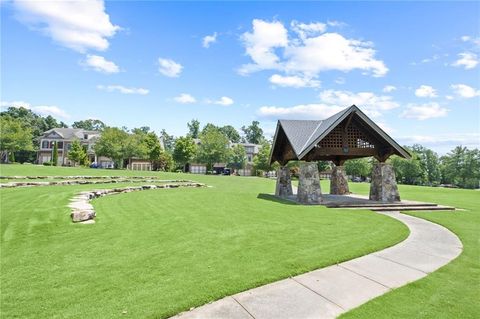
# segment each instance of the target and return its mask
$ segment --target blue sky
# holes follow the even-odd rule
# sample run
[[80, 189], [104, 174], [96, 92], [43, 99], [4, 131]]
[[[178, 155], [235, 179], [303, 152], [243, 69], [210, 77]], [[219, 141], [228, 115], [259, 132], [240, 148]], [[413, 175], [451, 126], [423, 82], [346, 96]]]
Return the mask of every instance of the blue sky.
[[155, 2], [101, 1], [75, 2], [1, 1], [1, 108], [11, 105], [24, 105], [41, 114], [51, 114], [68, 123], [87, 118], [97, 118], [112, 126], [149, 126], [157, 132], [164, 128], [173, 135], [186, 134], [186, 123], [193, 118], [220, 125], [230, 124], [238, 128], [258, 119], [267, 134], [273, 134], [277, 118], [322, 119], [354, 103], [403, 144], [421, 143], [443, 154], [458, 144], [480, 147], [480, 2], [234, 2]]

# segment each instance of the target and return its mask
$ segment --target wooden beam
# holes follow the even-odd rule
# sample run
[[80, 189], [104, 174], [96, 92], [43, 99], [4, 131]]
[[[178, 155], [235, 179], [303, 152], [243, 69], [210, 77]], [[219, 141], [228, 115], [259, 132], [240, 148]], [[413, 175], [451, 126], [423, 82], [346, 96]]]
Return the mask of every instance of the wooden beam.
[[344, 126], [344, 131], [346, 134], [349, 125], [350, 125], [352, 119], [354, 114], [356, 113], [353, 113], [355, 112], [351, 113], [347, 119], [347, 121], [345, 125]]
[[344, 152], [343, 148], [315, 148], [312, 152], [307, 155], [312, 155], [317, 156], [324, 155], [329, 156], [327, 155], [340, 156], [365, 156], [365, 157], [377, 155], [377, 150], [373, 148], [349, 148], [347, 153], [345, 152]]

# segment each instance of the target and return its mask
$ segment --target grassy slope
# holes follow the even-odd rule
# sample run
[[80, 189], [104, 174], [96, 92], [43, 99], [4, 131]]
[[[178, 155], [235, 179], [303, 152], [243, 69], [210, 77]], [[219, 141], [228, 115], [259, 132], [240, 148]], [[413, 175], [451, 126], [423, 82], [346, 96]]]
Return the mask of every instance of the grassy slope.
[[[464, 251], [459, 257], [439, 270], [424, 278], [376, 299], [346, 314], [341, 318], [376, 318], [380, 317], [395, 318], [479, 318], [480, 312], [480, 191], [406, 186], [399, 186], [402, 197], [414, 200], [427, 201], [453, 206], [465, 209], [467, 211], [447, 212], [415, 212], [410, 215], [424, 218], [447, 227], [459, 236], [464, 246]], [[366, 192], [366, 184], [352, 184], [352, 189], [361, 192]]]
[[[79, 190], [91, 189], [93, 185], [43, 187], [0, 190], [1, 202], [1, 251], [2, 283], [1, 306], [2, 316], [12, 318], [112, 318], [120, 316], [125, 309], [130, 317], [165, 317], [197, 305], [252, 287], [365, 254], [395, 243], [406, 237], [408, 231], [401, 223], [384, 216], [365, 211], [347, 211], [293, 205], [256, 197], [262, 193], [273, 192], [274, 181], [265, 179], [174, 174], [160, 174], [164, 178], [190, 178], [209, 184], [213, 188], [156, 190], [105, 197], [94, 201], [98, 216], [96, 225], [74, 225], [70, 222], [66, 205], [70, 197]], [[0, 168], [0, 175], [75, 175], [133, 174], [128, 172], [9, 165]], [[159, 173], [143, 172], [144, 175]]]

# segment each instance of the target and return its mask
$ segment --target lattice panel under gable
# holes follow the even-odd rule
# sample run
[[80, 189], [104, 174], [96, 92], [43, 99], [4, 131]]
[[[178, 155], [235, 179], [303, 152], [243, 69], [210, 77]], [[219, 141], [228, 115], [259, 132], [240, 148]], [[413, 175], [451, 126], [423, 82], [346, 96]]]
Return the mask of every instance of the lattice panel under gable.
[[343, 127], [338, 126], [331, 131], [318, 145], [319, 147], [324, 148], [341, 148], [347, 146], [350, 148], [375, 148], [374, 144], [353, 122], [348, 126], [346, 134], [345, 141], [347, 145], [344, 145], [343, 138]]

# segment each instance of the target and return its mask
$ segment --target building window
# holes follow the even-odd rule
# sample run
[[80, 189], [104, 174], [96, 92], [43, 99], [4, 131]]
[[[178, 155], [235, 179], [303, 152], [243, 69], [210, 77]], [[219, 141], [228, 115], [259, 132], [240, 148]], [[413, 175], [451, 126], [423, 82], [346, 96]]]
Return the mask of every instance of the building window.
[[84, 138], [85, 140], [88, 139], [88, 134], [84, 134]]
[[59, 149], [63, 149], [63, 142], [61, 141], [57, 143], [58, 145], [57, 144], [58, 148]]
[[42, 140], [42, 149], [48, 149], [49, 147], [49, 142], [44, 140], [43, 142]]
[[71, 148], [71, 143], [66, 143], [66, 149], [69, 151]]
[[247, 153], [254, 153], [254, 147], [250, 146], [249, 146], [245, 147], [246, 154]]
[[51, 141], [50, 143], [50, 147], [49, 148], [53, 149], [55, 144], [55, 141]]
[[248, 162], [252, 162], [252, 155], [248, 155], [247, 158]]

